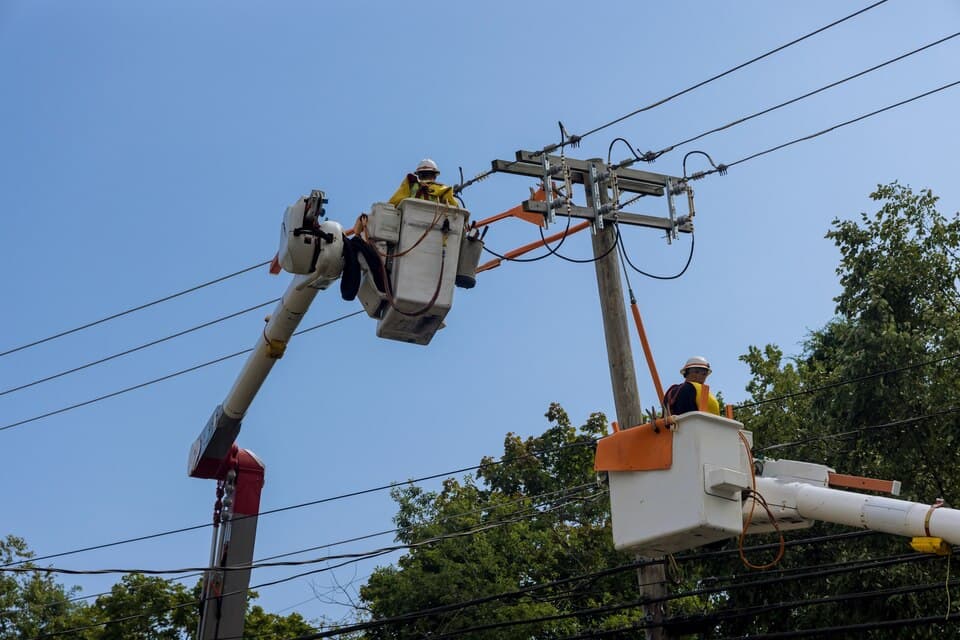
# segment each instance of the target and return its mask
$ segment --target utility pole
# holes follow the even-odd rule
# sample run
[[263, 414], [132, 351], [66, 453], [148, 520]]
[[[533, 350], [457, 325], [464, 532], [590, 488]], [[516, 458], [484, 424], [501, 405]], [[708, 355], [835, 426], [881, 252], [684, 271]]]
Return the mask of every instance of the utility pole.
[[[618, 424], [626, 428], [643, 423], [642, 411], [633, 358], [621, 279], [619, 253], [616, 247], [617, 241], [615, 225], [606, 225], [603, 229], [592, 234], [592, 245], [611, 381]], [[643, 606], [648, 621], [658, 625], [663, 623], [665, 604], [665, 566], [662, 561], [637, 568], [640, 596], [654, 601]], [[646, 629], [646, 640], [661, 640], [667, 637], [664, 627], [656, 626]], [[606, 185], [599, 185], [599, 205], [609, 204], [609, 196]], [[593, 206], [592, 188], [585, 190], [588, 206]], [[593, 160], [600, 166], [604, 166], [601, 160]]]
[[[692, 232], [692, 197], [690, 215], [685, 219], [675, 217], [672, 186], [680, 183], [680, 179], [660, 174], [619, 168], [610, 168], [600, 158], [584, 161], [562, 158], [518, 150], [515, 161], [494, 160], [492, 168], [496, 171], [543, 178], [545, 192], [550, 193], [552, 180], [563, 180], [569, 187], [574, 183], [583, 184], [587, 207], [573, 206], [569, 201], [573, 193], [566, 193], [567, 200], [524, 201], [524, 209], [543, 213], [549, 219], [556, 214], [593, 220], [592, 245], [610, 374], [617, 420], [623, 429], [642, 424], [642, 411], [631, 347], [629, 328], [621, 280], [616, 224], [642, 226], [666, 230], [669, 239], [676, 237], [677, 232]], [[637, 572], [642, 597], [653, 600], [644, 607], [648, 621], [659, 625], [664, 619], [666, 589], [664, 564], [660, 562], [641, 567]], [[669, 216], [665, 218], [623, 212], [610, 198], [611, 184], [617, 197], [621, 191], [649, 196], [667, 196], [669, 203]], [[656, 626], [646, 630], [646, 640], [664, 640], [669, 637], [664, 627]]]

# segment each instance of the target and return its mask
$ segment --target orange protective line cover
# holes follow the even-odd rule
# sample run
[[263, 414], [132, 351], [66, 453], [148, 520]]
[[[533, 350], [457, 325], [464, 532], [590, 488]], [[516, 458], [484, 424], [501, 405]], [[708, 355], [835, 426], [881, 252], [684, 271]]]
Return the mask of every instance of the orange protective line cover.
[[894, 482], [889, 480], [885, 480], [828, 472], [828, 485], [831, 486], [872, 491], [887, 493], [893, 493]]
[[595, 457], [595, 471], [640, 471], [669, 469], [672, 465], [673, 431], [661, 426], [658, 433], [654, 429], [654, 425], [648, 423], [634, 428], [624, 429], [598, 441]]

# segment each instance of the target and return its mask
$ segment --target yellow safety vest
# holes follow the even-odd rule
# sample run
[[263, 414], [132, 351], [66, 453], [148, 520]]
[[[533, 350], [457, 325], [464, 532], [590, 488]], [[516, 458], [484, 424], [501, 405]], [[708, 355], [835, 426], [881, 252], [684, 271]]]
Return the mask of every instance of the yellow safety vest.
[[[720, 415], [719, 403], [715, 396], [710, 392], [708, 386], [707, 391], [707, 398], [705, 404], [704, 410], [715, 415]], [[703, 407], [704, 403], [702, 400], [703, 386], [699, 383], [690, 381], [696, 390], [697, 407]]]

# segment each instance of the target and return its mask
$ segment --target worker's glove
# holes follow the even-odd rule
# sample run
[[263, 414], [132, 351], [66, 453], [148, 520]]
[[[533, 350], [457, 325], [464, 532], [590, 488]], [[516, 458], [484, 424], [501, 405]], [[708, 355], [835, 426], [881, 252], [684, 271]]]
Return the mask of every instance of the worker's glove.
[[409, 173], [406, 178], [407, 182], [411, 185], [416, 184], [420, 181], [416, 175], [417, 174]]

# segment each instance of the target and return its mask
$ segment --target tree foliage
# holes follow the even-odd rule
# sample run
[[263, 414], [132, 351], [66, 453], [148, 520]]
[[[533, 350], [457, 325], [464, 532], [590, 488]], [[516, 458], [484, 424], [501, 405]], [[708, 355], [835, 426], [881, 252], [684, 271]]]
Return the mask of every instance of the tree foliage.
[[[106, 593], [89, 603], [79, 598], [80, 588], [67, 588], [56, 582], [52, 575], [41, 571], [0, 574], [0, 640], [21, 640], [48, 636], [84, 640], [178, 640], [195, 637], [199, 619], [199, 584], [192, 588], [160, 578], [134, 574], [126, 575]], [[266, 612], [259, 605], [248, 606], [245, 623], [245, 637], [261, 637], [290, 638], [310, 633], [315, 629], [298, 613], [285, 616]], [[23, 568], [35, 568], [29, 561], [33, 556], [23, 539], [13, 536], [0, 539], [0, 565], [24, 562]], [[256, 599], [256, 594], [251, 592], [248, 602]]]
[[[825, 463], [841, 473], [903, 481], [903, 499], [931, 503], [939, 496], [954, 504], [960, 503], [957, 447], [960, 388], [952, 371], [960, 354], [960, 259], [960, 219], [939, 214], [935, 195], [896, 184], [882, 185], [870, 196], [880, 207], [873, 215], [862, 213], [857, 220], [834, 220], [828, 235], [841, 252], [837, 271], [842, 289], [836, 299], [836, 317], [809, 335], [800, 354], [789, 360], [777, 346], [754, 347], [741, 359], [751, 367], [752, 379], [748, 387], [753, 405], [739, 416], [755, 434], [755, 448], [770, 457]], [[756, 590], [731, 591], [724, 606], [739, 608], [849, 594], [940, 583], [940, 588], [784, 609], [719, 625], [725, 635], [847, 625], [879, 620], [927, 617], [945, 612], [946, 561], [923, 560], [797, 581]], [[864, 539], [790, 551], [782, 569], [810, 567], [910, 553], [907, 539], [877, 535]], [[909, 628], [909, 638], [942, 637], [942, 626]], [[904, 629], [870, 630], [870, 638], [903, 638]], [[831, 533], [842, 529], [819, 524], [813, 532]]]
[[[523, 439], [515, 434], [506, 435], [501, 463], [485, 457], [476, 478], [446, 479], [441, 490], [433, 493], [414, 486], [394, 489], [393, 496], [399, 507], [396, 519], [399, 540], [409, 545], [449, 537], [413, 548], [394, 566], [377, 568], [360, 592], [374, 622], [450, 604], [451, 610], [414, 617], [369, 629], [367, 637], [381, 639], [419, 638], [463, 631], [472, 639], [520, 639], [560, 637], [592, 629], [623, 625], [640, 617], [636, 608], [624, 612], [562, 617], [570, 613], [622, 602], [635, 594], [637, 576], [631, 570], [612, 576], [568, 580], [630, 562], [630, 558], [614, 551], [611, 540], [608, 498], [598, 485], [593, 470], [594, 440], [608, 428], [604, 415], [594, 413], [580, 429], [573, 427], [566, 413], [555, 403], [545, 415], [552, 424], [541, 436]], [[506, 598], [496, 597], [546, 583], [557, 585]], [[538, 623], [495, 626], [503, 622], [549, 618]], [[457, 607], [463, 602], [489, 598], [473, 606]]]
[[[788, 358], [777, 345], [752, 346], [741, 359], [750, 366], [749, 399], [737, 415], [753, 433], [758, 456], [824, 463], [843, 473], [903, 481], [903, 499], [930, 503], [937, 497], [960, 503], [957, 442], [960, 387], [951, 371], [960, 356], [960, 259], [960, 219], [939, 214], [935, 195], [893, 183], [881, 186], [871, 195], [879, 210], [852, 220], [835, 219], [827, 235], [840, 252], [835, 317], [807, 336], [800, 354]], [[412, 487], [394, 490], [402, 542], [413, 543], [513, 519], [511, 524], [414, 548], [394, 566], [379, 568], [360, 592], [375, 622], [450, 604], [452, 608], [428, 615], [415, 615], [369, 629], [366, 636], [380, 640], [440, 636], [462, 630], [465, 638], [562, 638], [639, 622], [642, 610], [634, 608], [567, 617], [562, 615], [637, 599], [636, 576], [630, 573], [550, 587], [532, 594], [457, 608], [452, 605], [621, 565], [630, 559], [611, 548], [607, 499], [570, 501], [564, 492], [591, 482], [592, 446], [570, 447], [604, 433], [605, 421], [596, 414], [577, 432], [556, 404], [546, 415], [554, 424], [541, 436], [524, 440], [510, 433], [504, 442], [504, 464], [483, 466], [475, 478], [447, 481], [438, 493]], [[760, 572], [742, 566], [735, 541], [679, 556], [666, 628], [672, 637], [720, 638], [925, 617], [946, 613], [947, 560], [934, 556], [912, 556], [907, 539], [867, 534], [818, 544], [792, 546], [776, 568]], [[842, 637], [941, 638], [948, 628], [938, 624], [920, 627], [861, 630]], [[787, 538], [825, 537], [851, 530], [821, 522], [809, 531], [790, 533]], [[493, 622], [550, 617], [543, 623], [491, 628]], [[748, 545], [778, 541], [774, 535], [748, 538]], [[636, 637], [640, 631], [622, 631], [622, 637]]]

